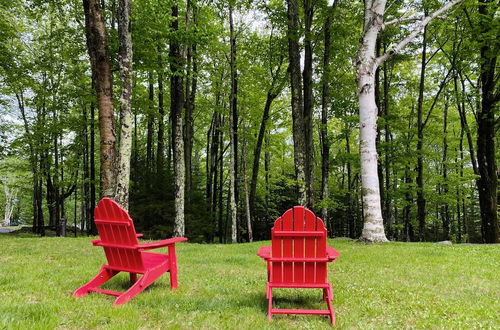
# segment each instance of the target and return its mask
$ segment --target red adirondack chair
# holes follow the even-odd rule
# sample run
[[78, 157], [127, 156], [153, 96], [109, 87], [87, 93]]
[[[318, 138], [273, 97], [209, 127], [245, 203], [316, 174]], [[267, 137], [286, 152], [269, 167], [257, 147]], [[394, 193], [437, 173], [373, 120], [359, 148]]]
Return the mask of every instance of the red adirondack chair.
[[[327, 280], [327, 263], [336, 260], [340, 254], [334, 249], [326, 245], [327, 237], [327, 231], [322, 220], [307, 208], [297, 206], [288, 210], [279, 218], [275, 222], [272, 232], [272, 246], [263, 246], [258, 251], [258, 255], [267, 261], [268, 281], [266, 287], [266, 296], [268, 300], [268, 319], [271, 320], [273, 314], [302, 314], [329, 315], [331, 323], [335, 325], [335, 316], [332, 304], [333, 294], [331, 285]], [[328, 309], [324, 310], [308, 309], [278, 309], [272, 307], [272, 288], [316, 288], [323, 289], [323, 300], [327, 303]]]
[[[82, 297], [91, 292], [96, 292], [119, 297], [115, 300], [114, 305], [121, 305], [132, 299], [167, 271], [170, 271], [170, 285], [172, 289], [177, 288], [177, 269], [175, 249], [175, 243], [187, 241], [187, 238], [179, 237], [146, 244], [138, 244], [137, 238], [143, 234], [136, 234], [134, 224], [127, 211], [122, 208], [114, 201], [108, 198], [103, 198], [98, 204], [94, 213], [95, 221], [100, 238], [92, 241], [93, 246], [103, 246], [108, 263], [102, 266], [97, 276], [73, 293], [73, 297]], [[132, 285], [126, 292], [117, 292], [98, 288], [120, 272], [129, 272]], [[168, 246], [168, 255], [146, 252], [144, 251]], [[139, 279], [138, 274], [142, 275]]]

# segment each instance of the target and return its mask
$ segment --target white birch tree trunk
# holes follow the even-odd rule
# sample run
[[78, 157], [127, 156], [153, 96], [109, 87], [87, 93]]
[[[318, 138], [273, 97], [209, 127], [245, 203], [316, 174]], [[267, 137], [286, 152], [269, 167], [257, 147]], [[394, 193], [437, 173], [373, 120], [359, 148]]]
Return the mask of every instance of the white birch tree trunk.
[[178, 115], [174, 130], [174, 139], [175, 143], [174, 148], [174, 158], [175, 166], [174, 170], [175, 174], [175, 215], [174, 236], [179, 237], [183, 237], [185, 234], [184, 203], [185, 199], [185, 172], [184, 151], [183, 124], [182, 115]]
[[127, 210], [128, 208], [130, 172], [130, 164], [132, 144], [132, 111], [131, 107], [132, 97], [132, 49], [130, 17], [130, 0], [119, 0], [119, 7], [118, 15], [119, 51], [120, 75], [122, 85], [120, 100], [121, 113], [120, 118], [120, 130], [121, 128], [118, 162], [117, 190], [115, 196], [116, 201]]
[[377, 115], [378, 111], [375, 100], [375, 73], [378, 66], [395, 54], [399, 52], [418, 35], [431, 20], [464, 0], [454, 0], [447, 3], [430, 15], [420, 20], [410, 34], [384, 54], [377, 58], [375, 48], [378, 35], [386, 24], [399, 24], [407, 20], [402, 18], [393, 20], [384, 24], [384, 19], [386, 0], [365, 0], [363, 34], [356, 60], [356, 75], [358, 91], [360, 124], [360, 153], [362, 188], [362, 195], [364, 206], [364, 226], [360, 240], [371, 242], [387, 242], [383, 222], [377, 165], [376, 135]]
[[5, 197], [5, 201], [4, 220], [3, 218], [2, 226], [9, 226], [11, 221], [12, 214], [15, 207], [15, 203], [17, 195], [17, 189], [11, 189], [6, 183], [4, 186]]

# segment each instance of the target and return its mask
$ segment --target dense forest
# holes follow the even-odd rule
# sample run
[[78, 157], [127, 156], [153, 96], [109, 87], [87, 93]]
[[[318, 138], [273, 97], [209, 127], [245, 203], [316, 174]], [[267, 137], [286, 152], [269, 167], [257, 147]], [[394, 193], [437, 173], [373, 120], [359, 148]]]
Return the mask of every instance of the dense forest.
[[31, 225], [34, 233], [59, 232], [61, 219], [66, 219], [74, 235], [96, 234], [92, 211], [100, 197], [111, 197], [129, 210], [139, 230], [149, 237], [185, 236], [196, 242], [241, 242], [268, 239], [274, 220], [293, 205], [306, 205], [325, 221], [331, 236], [358, 238], [367, 241], [439, 241], [499, 243], [496, 136], [499, 128], [500, 72], [497, 61], [500, 50], [500, 17], [498, 0], [233, 0], [229, 1], [207, 0], [4, 0], [0, 2], [0, 181], [0, 209], [4, 226], [16, 224]]

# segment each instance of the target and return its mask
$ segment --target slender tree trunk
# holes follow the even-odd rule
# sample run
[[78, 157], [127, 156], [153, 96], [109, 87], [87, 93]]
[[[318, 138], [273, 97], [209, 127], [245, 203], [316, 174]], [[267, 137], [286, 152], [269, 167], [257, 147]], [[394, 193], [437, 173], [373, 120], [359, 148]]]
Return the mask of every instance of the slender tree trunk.
[[[384, 97], [384, 114], [385, 118], [384, 122], [385, 144], [385, 160], [384, 164], [385, 172], [385, 203], [384, 210], [385, 212], [384, 217], [386, 224], [387, 231], [390, 238], [392, 235], [392, 224], [393, 220], [391, 212], [391, 200], [390, 189], [391, 181], [390, 177], [391, 161], [391, 150], [392, 152], [390, 136], [391, 138], [391, 132], [389, 124], [390, 120], [389, 119], [389, 91], [390, 85], [388, 76], [387, 72], [388, 70], [386, 61], [383, 65], [383, 71], [384, 87], [383, 91]], [[384, 44], [384, 53], [386, 50]]]
[[[198, 74], [196, 46], [196, 42], [191, 42], [191, 45], [186, 43], [187, 53], [187, 69], [185, 101], [185, 112], [184, 135], [184, 153], [186, 176], [186, 194], [189, 199], [189, 193], [193, 186], [192, 177], [192, 156], [194, 137], [194, 120], [193, 116], [195, 105], [197, 86], [197, 76]], [[195, 31], [197, 27], [197, 5], [195, 0], [187, 0], [186, 25], [186, 30], [189, 30], [193, 26]], [[190, 17], [192, 14], [192, 24]]]
[[[448, 129], [448, 98], [447, 96], [444, 104], [443, 121], [443, 155], [442, 162], [443, 188], [443, 192], [446, 198], [449, 191], [448, 184], [447, 162], [448, 150], [448, 143], [447, 139]], [[442, 207], [443, 236], [443, 240], [450, 240], [450, 218], [449, 205], [447, 200]]]
[[83, 0], [83, 4], [85, 16], [85, 22], [87, 46], [90, 59], [99, 112], [100, 146], [101, 195], [104, 197], [114, 197], [116, 189], [116, 154], [115, 147], [116, 137], [114, 127], [114, 110], [112, 100], [112, 76], [108, 51], [107, 36], [104, 22], [103, 11], [99, 0]]
[[[223, 222], [223, 186], [224, 188], [223, 179], [223, 174], [224, 176], [223, 170], [224, 170], [223, 166], [223, 162], [222, 158], [224, 153], [223, 149], [223, 131], [221, 131], [219, 138], [219, 158], [218, 162], [219, 170], [219, 185], [217, 189], [218, 193], [218, 208], [219, 212], [218, 217], [219, 239], [219, 243], [225, 243], [226, 240], [225, 235], [225, 228]], [[222, 120], [221, 127], [223, 126], [224, 118]]]
[[306, 144], [304, 130], [304, 119], [303, 117], [304, 111], [302, 91], [302, 82], [300, 68], [300, 51], [299, 42], [300, 36], [299, 31], [299, 15], [298, 0], [287, 0], [288, 29], [287, 32], [289, 60], [289, 70], [291, 82], [291, 103], [292, 111], [294, 151], [294, 161], [298, 190], [298, 201], [299, 205], [307, 206], [308, 202], [306, 175]]
[[245, 135], [243, 142], [242, 149], [242, 170], [243, 180], [245, 192], [245, 203], [246, 217], [248, 236], [248, 240], [249, 242], [253, 242], [252, 220], [251, 221], [250, 204], [249, 192], [248, 181], [246, 171], [247, 156], [247, 152], [246, 150], [247, 140]]
[[120, 138], [117, 186], [116, 196], [116, 200], [123, 208], [128, 209], [129, 195], [130, 167], [132, 144], [132, 43], [131, 36], [130, 7], [130, 0], [119, 0], [118, 21], [119, 47], [119, 53], [120, 75], [122, 86], [120, 101], [121, 112], [120, 117], [120, 125], [121, 129]]
[[272, 102], [277, 96], [277, 94], [274, 94], [269, 90], [266, 97], [266, 102], [264, 107], [263, 114], [255, 147], [254, 153], [251, 182], [250, 185], [250, 196], [249, 198], [250, 208], [252, 215], [255, 205], [256, 191], [258, 175], [260, 163], [260, 156], [263, 142], [266, 130], [266, 127]]
[[[164, 158], [165, 160], [164, 151], [165, 142], [164, 133], [165, 128], [164, 119], [165, 116], [164, 103], [163, 72], [163, 63], [161, 51], [161, 48], [158, 46], [158, 107], [158, 132], [157, 137], [156, 170], [156, 174], [161, 182], [165, 181], [164, 180]], [[170, 161], [167, 162], [170, 164]]]
[[154, 92], [153, 77], [153, 73], [149, 71], [148, 76], [148, 86], [149, 94], [148, 92], [149, 106], [149, 112], [147, 116], [147, 126], [146, 149], [146, 165], [148, 176], [153, 172], [153, 142], [154, 120], [155, 116], [153, 115], [154, 111]]
[[94, 215], [93, 211], [96, 204], [96, 185], [95, 187], [96, 180], [95, 157], [95, 107], [93, 103], [91, 103], [90, 108], [90, 170], [90, 200], [89, 207], [87, 211], [89, 215], [89, 220], [90, 222], [88, 228], [90, 235], [97, 235], [97, 229], [94, 220]]
[[321, 109], [321, 126], [320, 130], [321, 150], [322, 164], [321, 191], [320, 195], [321, 199], [324, 204], [321, 210], [321, 215], [323, 220], [327, 225], [327, 229], [329, 224], [328, 215], [329, 187], [329, 173], [330, 143], [328, 135], [328, 110], [330, 95], [330, 81], [331, 77], [330, 68], [331, 40], [331, 27], [333, 11], [337, 2], [335, 1], [331, 8], [329, 8], [328, 14], [324, 26], [324, 43], [323, 66], [322, 88]]
[[230, 145], [231, 153], [230, 176], [230, 202], [231, 224], [231, 233], [232, 243], [237, 243], [237, 205], [238, 203], [236, 193], [237, 195], [237, 150], [238, 146], [237, 141], [237, 127], [238, 123], [237, 104], [237, 83], [236, 60], [236, 41], [234, 32], [233, 15], [233, 7], [230, 3], [229, 7], [230, 33], [230, 43], [231, 47], [230, 58], [231, 92], [230, 97]]
[[479, 197], [483, 238], [484, 243], [500, 243], [500, 233], [498, 219], [497, 196], [497, 175], [495, 139], [496, 135], [496, 124], [495, 113], [496, 105], [500, 99], [500, 91], [498, 84], [497, 60], [500, 46], [498, 38], [491, 41], [491, 35], [495, 33], [494, 27], [496, 22], [498, 24], [496, 1], [490, 0], [479, 0], [479, 11], [480, 17], [479, 21], [480, 39], [480, 57], [481, 105], [481, 109], [478, 115], [478, 125], [477, 148], [479, 178], [478, 183]]
[[305, 148], [304, 152], [305, 166], [306, 203], [307, 207], [312, 207], [314, 198], [313, 193], [313, 176], [314, 154], [313, 131], [313, 95], [312, 90], [313, 84], [312, 82], [313, 68], [312, 32], [311, 31], [314, 12], [313, 4], [313, 0], [303, 0], [304, 12], [304, 69], [302, 74], [303, 78], [303, 118], [304, 132]]
[[266, 190], [265, 197], [265, 207], [266, 221], [269, 221], [270, 216], [269, 215], [269, 205], [270, 183], [270, 163], [271, 159], [270, 155], [269, 136], [269, 132], [266, 132], [264, 140], [265, 146], [264, 162], [265, 180], [265, 186]]
[[417, 150], [417, 204], [417, 216], [419, 227], [419, 240], [422, 241], [425, 239], [425, 225], [426, 209], [425, 211], [426, 201], [424, 195], [424, 189], [423, 174], [424, 170], [423, 157], [423, 131], [424, 127], [423, 120], [423, 104], [425, 84], [425, 78], [426, 66], [427, 30], [428, 29], [424, 28], [423, 36], [422, 49], [421, 64], [420, 77], [419, 94], [417, 102], [417, 129], [418, 133]]
[[[354, 213], [353, 196], [354, 187], [352, 175], [351, 162], [349, 157], [348, 156], [346, 166], [347, 170], [347, 186], [348, 190], [347, 194], [348, 200], [348, 233], [350, 238], [355, 238], [356, 232], [356, 218]], [[349, 139], [350, 131], [348, 128], [348, 124], [346, 122], [345, 126], [345, 130], [346, 152], [347, 156], [351, 155], [350, 154], [350, 137]]]
[[[179, 39], [179, 35], [177, 34], [171, 39], [170, 47], [171, 90], [170, 88], [171, 106], [172, 130], [172, 142], [173, 148], [175, 192], [175, 211], [174, 236], [179, 237], [185, 235], [184, 202], [185, 182], [184, 142], [183, 137], [183, 120], [182, 111], [184, 107], [184, 87], [183, 80], [185, 60], [183, 52], [181, 50]], [[178, 6], [176, 1], [172, 7], [172, 20], [171, 27], [173, 32], [178, 33], [179, 28]]]

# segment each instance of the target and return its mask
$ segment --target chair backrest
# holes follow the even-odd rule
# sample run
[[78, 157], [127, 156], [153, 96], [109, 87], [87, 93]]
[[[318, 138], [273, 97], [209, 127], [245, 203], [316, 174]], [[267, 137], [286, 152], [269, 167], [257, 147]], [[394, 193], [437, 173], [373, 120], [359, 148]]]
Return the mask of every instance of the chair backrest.
[[272, 256], [271, 282], [276, 283], [313, 284], [323, 284], [327, 282], [327, 260], [326, 249], [327, 231], [322, 220], [315, 215], [311, 210], [300, 206], [296, 206], [288, 210], [279, 218], [275, 222], [272, 232], [272, 243], [271, 258]]
[[122, 208], [118, 203], [108, 198], [103, 198], [98, 204], [94, 212], [94, 219], [101, 241], [109, 265], [117, 269], [130, 270], [135, 270], [142, 271], [144, 268], [141, 252], [133, 247], [138, 244], [137, 237], [133, 222], [127, 211]]

